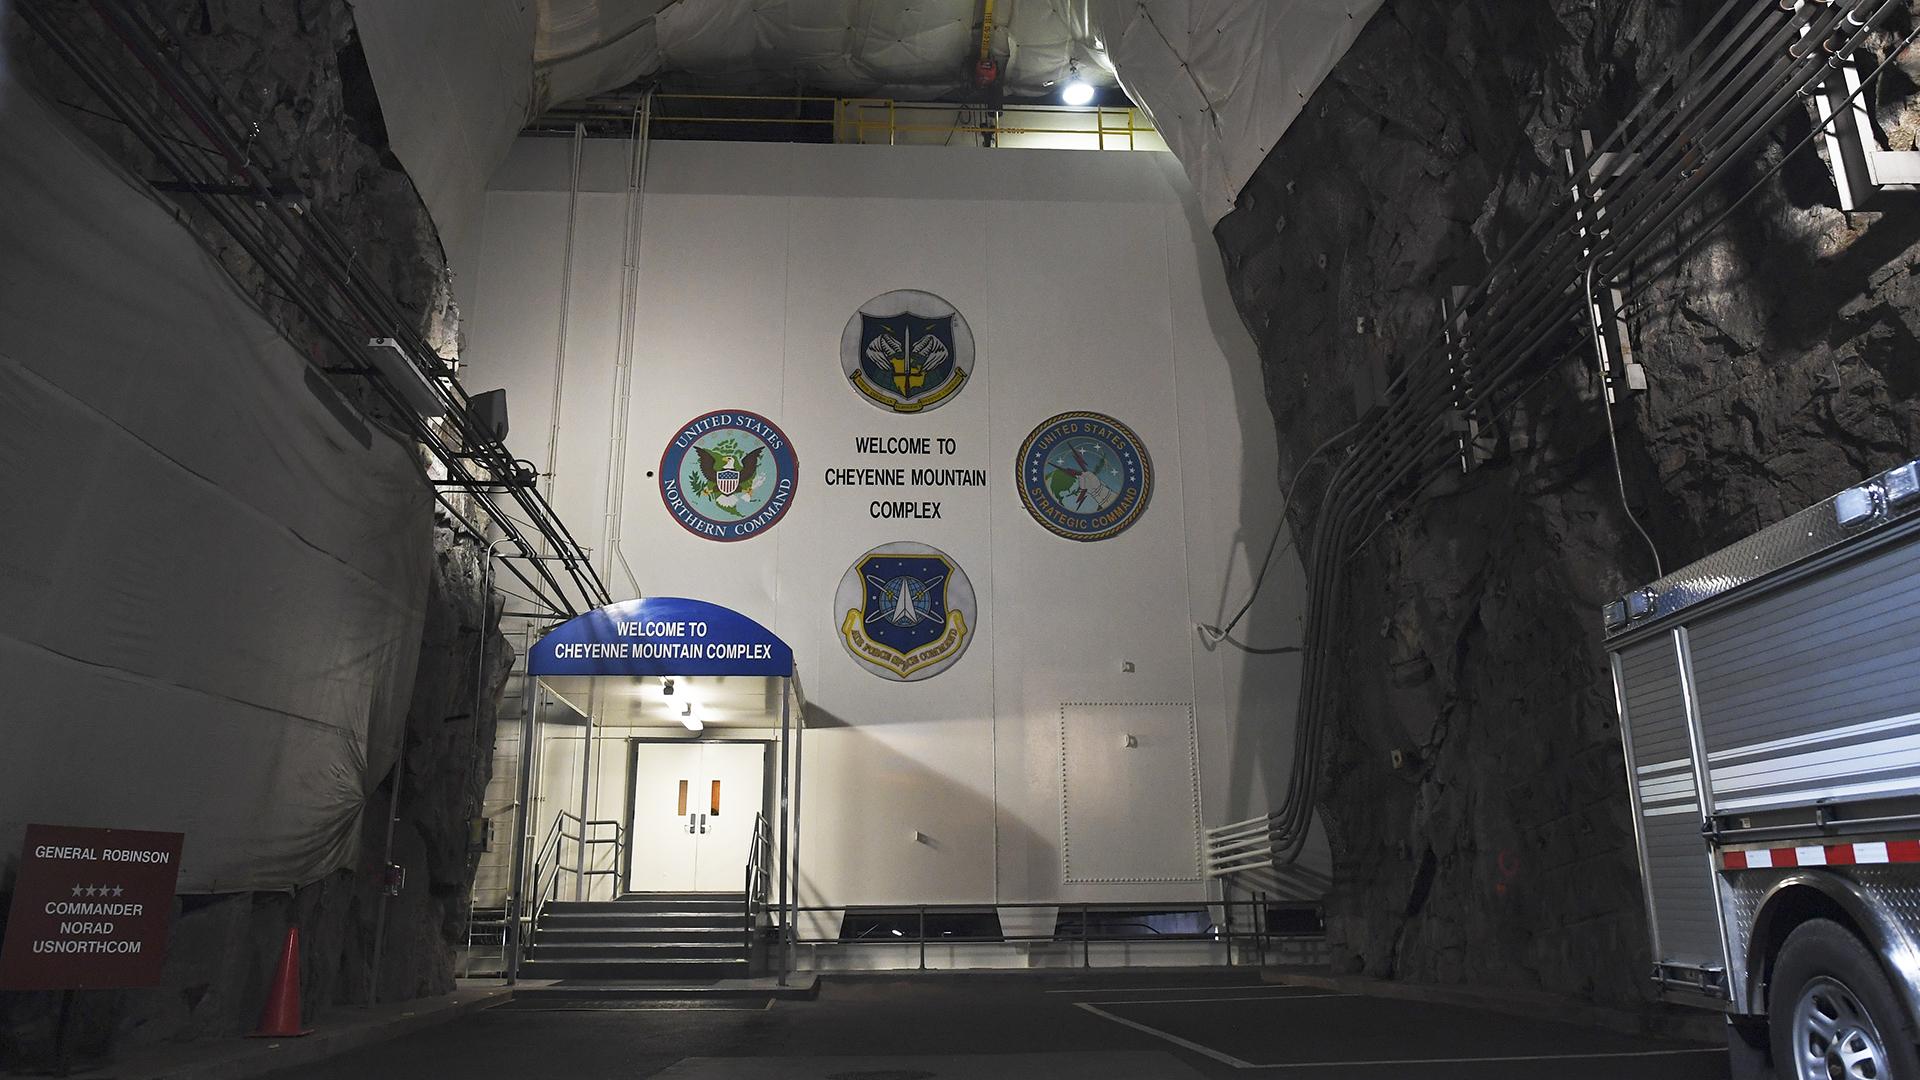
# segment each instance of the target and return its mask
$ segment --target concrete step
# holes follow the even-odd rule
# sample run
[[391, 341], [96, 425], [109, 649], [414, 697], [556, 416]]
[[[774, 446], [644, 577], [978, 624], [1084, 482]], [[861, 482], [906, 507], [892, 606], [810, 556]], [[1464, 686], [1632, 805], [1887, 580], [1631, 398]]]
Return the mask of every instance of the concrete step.
[[742, 913], [745, 909], [745, 896], [740, 894], [692, 893], [688, 894], [633, 894], [625, 898], [609, 901], [548, 901], [542, 909], [543, 913], [571, 915], [658, 913], [668, 914], [723, 913]]
[[567, 924], [544, 926], [534, 932], [534, 944], [545, 942], [561, 945], [582, 942], [608, 942], [612, 944], [638, 944], [644, 942], [736, 942], [744, 939], [747, 929], [734, 919], [732, 926], [574, 926]]
[[652, 980], [739, 979], [748, 976], [749, 962], [743, 958], [721, 961], [693, 959], [662, 960], [649, 962], [590, 960], [525, 960], [519, 966], [518, 976], [529, 979], [585, 979], [619, 981], [636, 980]]
[[544, 985], [521, 985], [514, 990], [515, 1000], [524, 998], [561, 1000], [612, 1001], [627, 999], [762, 998], [768, 997], [810, 999], [817, 996], [820, 981], [816, 972], [792, 973], [784, 986], [776, 977], [746, 978], [729, 977], [710, 980], [661, 978], [653, 979], [568, 979]]
[[625, 943], [612, 944], [601, 942], [573, 943], [554, 943], [536, 938], [528, 954], [533, 960], [588, 960], [614, 962], [697, 959], [719, 961], [744, 960], [747, 954], [745, 943], [737, 939], [730, 942], [702, 943], [668, 942]]

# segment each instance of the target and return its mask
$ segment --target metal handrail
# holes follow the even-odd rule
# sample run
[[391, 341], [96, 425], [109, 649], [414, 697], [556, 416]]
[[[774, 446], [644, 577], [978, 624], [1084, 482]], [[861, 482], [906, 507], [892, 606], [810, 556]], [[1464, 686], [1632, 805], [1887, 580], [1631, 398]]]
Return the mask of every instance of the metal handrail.
[[[563, 872], [572, 872], [577, 879], [594, 876], [618, 875], [619, 856], [625, 847], [625, 831], [622, 822], [610, 819], [584, 820], [570, 811], [562, 810], [556, 815], [535, 861], [534, 878], [534, 902], [530, 917], [525, 920], [529, 927], [537, 926], [545, 904], [551, 897]], [[591, 869], [587, 851], [589, 847], [612, 844], [615, 850], [614, 868], [602, 870]], [[565, 866], [561, 852], [564, 839], [573, 841], [579, 854], [579, 865]], [[588, 836], [589, 830], [610, 825], [614, 831], [613, 837]], [[579, 826], [578, 832], [569, 832], [563, 827], [569, 820]]]
[[[1136, 137], [1158, 132], [1140, 108], [1131, 106], [1072, 107], [1037, 103], [1013, 103], [991, 108], [975, 103], [912, 101], [882, 98], [846, 98], [802, 95], [678, 94], [653, 93], [654, 103], [673, 101], [721, 103], [713, 108], [696, 107], [687, 114], [658, 109], [650, 114], [647, 125], [670, 123], [769, 125], [830, 128], [835, 142], [865, 143], [870, 133], [893, 145], [903, 134], [1079, 135], [1094, 138], [1099, 149], [1138, 149]], [[633, 110], [629, 99], [605, 95], [556, 108], [543, 115], [535, 125], [614, 120], [630, 125]], [[832, 115], [719, 115], [725, 102], [790, 103], [798, 108], [811, 104], [832, 106]], [[1089, 122], [1072, 126], [1052, 126], [1017, 122], [1021, 116], [1085, 116]], [[914, 113], [953, 113], [952, 123], [908, 123]], [[977, 113], [984, 118], [975, 123], [962, 123], [961, 116]]]
[[771, 884], [772, 845], [770, 824], [763, 813], [757, 812], [753, 823], [744, 886], [744, 927], [749, 955], [758, 929], [758, 916], [766, 907], [766, 900]]
[[[914, 932], [885, 937], [799, 939], [797, 917], [793, 932], [796, 946], [885, 944], [918, 946], [920, 968], [927, 968], [926, 944], [1063, 943], [1081, 951], [1083, 966], [1091, 967], [1091, 943], [1220, 941], [1227, 947], [1227, 963], [1233, 964], [1235, 944], [1251, 943], [1257, 949], [1258, 963], [1265, 963], [1269, 945], [1275, 941], [1308, 940], [1325, 935], [1321, 932], [1274, 930], [1262, 914], [1277, 909], [1310, 909], [1324, 913], [1319, 903], [1290, 902], [1263, 895], [1244, 901], [1179, 899], [1160, 903], [1139, 901], [1096, 903], [1030, 902], [1026, 903], [883, 905], [882, 910], [917, 915]], [[1056, 918], [1055, 926], [1045, 933], [986, 936], [944, 934], [929, 936], [926, 931], [928, 914], [971, 913], [1053, 907], [1059, 914], [1078, 913], [1078, 927], [1063, 928]], [[1092, 930], [1091, 914], [1142, 915], [1155, 912], [1217, 910], [1225, 917], [1198, 931], [1155, 931], [1151, 936]], [[792, 909], [796, 916], [803, 913], [845, 912], [862, 908], [858, 905], [839, 906], [797, 906]], [[1234, 913], [1245, 912], [1238, 921]]]

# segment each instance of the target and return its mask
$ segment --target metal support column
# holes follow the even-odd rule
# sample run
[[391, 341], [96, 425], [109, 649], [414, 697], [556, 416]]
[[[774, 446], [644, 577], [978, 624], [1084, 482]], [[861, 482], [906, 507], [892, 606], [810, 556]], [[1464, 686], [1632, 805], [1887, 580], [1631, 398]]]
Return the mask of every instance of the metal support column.
[[[803, 767], [804, 741], [804, 713], [793, 724], [794, 756], [792, 802], [793, 807], [792, 870], [794, 905], [796, 910], [802, 906], [801, 893], [801, 817], [804, 776]], [[787, 969], [792, 970], [796, 963], [797, 951], [797, 920], [789, 935]], [[783, 699], [783, 716], [787, 713], [786, 699]]]
[[523, 693], [522, 741], [515, 813], [515, 830], [509, 901], [507, 906], [505, 939], [503, 943], [506, 981], [509, 986], [516, 982], [521, 950], [521, 914], [528, 908], [525, 883], [527, 854], [531, 842], [530, 833], [534, 826], [532, 811], [532, 794], [536, 745], [538, 738], [538, 711], [541, 704], [541, 691], [535, 677], [527, 673]]
[[791, 676], [782, 680], [781, 695], [781, 714], [779, 808], [780, 833], [779, 908], [781, 912], [779, 948], [781, 957], [779, 985], [786, 986], [791, 968], [791, 947], [794, 913], [788, 887], [789, 861], [789, 793], [791, 733], [791, 712], [790, 708]]

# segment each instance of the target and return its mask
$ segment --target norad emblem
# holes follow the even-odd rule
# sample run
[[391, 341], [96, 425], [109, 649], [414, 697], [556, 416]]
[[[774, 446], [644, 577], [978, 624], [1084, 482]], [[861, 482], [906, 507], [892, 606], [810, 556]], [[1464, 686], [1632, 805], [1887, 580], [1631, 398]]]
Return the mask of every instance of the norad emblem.
[[689, 531], [712, 540], [731, 541], [748, 538], [775, 524], [791, 505], [798, 473], [796, 455], [783, 433], [768, 420], [748, 412], [733, 410], [710, 413], [682, 426], [665, 450], [659, 473], [662, 498], [672, 516]]
[[858, 310], [844, 329], [841, 345], [843, 371], [855, 390], [874, 406], [898, 413], [914, 413], [938, 408], [959, 393], [974, 370], [974, 340], [966, 321], [952, 305], [930, 293], [914, 290], [897, 290], [874, 298]]
[[1082, 541], [1109, 539], [1131, 526], [1145, 509], [1153, 488], [1151, 466], [1144, 447], [1132, 431], [1115, 419], [1091, 412], [1070, 412], [1050, 418], [1029, 434], [1018, 456], [1020, 494], [1027, 511], [1044, 527], [1061, 536]]
[[977, 628], [976, 598], [966, 574], [944, 553], [925, 544], [898, 542], [880, 546], [861, 556], [845, 574], [834, 598], [837, 632], [850, 655], [872, 673], [886, 679], [905, 682], [926, 679], [951, 667], [966, 650]]

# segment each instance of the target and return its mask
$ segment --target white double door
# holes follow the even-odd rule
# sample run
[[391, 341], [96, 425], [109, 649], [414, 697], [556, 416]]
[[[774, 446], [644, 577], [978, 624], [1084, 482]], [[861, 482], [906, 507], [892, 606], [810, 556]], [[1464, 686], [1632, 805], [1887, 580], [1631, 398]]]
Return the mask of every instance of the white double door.
[[743, 888], [756, 814], [762, 810], [767, 748], [765, 743], [634, 743], [634, 781], [629, 892], [737, 892]]

